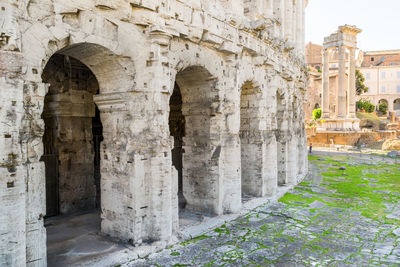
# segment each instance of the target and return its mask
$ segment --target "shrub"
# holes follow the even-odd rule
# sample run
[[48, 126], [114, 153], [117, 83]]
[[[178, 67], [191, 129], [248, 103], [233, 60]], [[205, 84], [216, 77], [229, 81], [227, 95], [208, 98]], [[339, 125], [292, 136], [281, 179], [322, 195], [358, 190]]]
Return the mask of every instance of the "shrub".
[[373, 105], [370, 101], [363, 99], [361, 99], [357, 102], [356, 107], [357, 105], [357, 110], [360, 110], [366, 112], [371, 113], [375, 111], [375, 105]]
[[388, 107], [387, 103], [383, 102], [384, 103], [380, 103], [378, 107], [379, 112], [380, 112], [385, 115], [386, 113], [387, 115], [387, 111]]
[[321, 118], [322, 113], [321, 108], [316, 108], [318, 109], [314, 109], [312, 113], [312, 116], [313, 120], [317, 120]]

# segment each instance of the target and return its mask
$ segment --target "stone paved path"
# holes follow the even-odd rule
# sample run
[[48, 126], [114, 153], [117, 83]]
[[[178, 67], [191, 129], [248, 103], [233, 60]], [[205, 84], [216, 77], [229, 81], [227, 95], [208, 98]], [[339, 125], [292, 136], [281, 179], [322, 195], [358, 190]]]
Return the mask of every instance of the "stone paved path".
[[378, 158], [369, 159], [346, 156], [310, 156], [310, 174], [302, 183], [283, 197], [278, 203], [261, 206], [245, 216], [198, 237], [142, 259], [130, 262], [125, 266], [300, 266], [400, 266], [400, 166], [393, 163], [383, 162]]

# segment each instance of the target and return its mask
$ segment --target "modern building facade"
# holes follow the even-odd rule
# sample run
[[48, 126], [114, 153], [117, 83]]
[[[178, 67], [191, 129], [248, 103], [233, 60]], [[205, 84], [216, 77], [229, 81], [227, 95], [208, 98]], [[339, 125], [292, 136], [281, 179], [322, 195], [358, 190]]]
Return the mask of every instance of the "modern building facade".
[[387, 103], [389, 112], [395, 112], [396, 116], [400, 116], [400, 50], [392, 50], [390, 51], [383, 51], [365, 52], [362, 54], [363, 58], [361, 67], [359, 69], [364, 76], [365, 80], [365, 85], [369, 88], [368, 92], [364, 93], [358, 97], [358, 99], [362, 98], [367, 99], [377, 106], [381, 103]]

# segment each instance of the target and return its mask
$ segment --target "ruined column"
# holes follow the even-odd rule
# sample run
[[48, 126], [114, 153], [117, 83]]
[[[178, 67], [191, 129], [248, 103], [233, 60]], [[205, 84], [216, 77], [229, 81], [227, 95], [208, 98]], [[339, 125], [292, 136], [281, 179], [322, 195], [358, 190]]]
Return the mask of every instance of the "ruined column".
[[284, 35], [285, 39], [286, 39], [291, 42], [293, 41], [293, 0], [285, 0], [285, 20], [284, 18], [285, 23], [284, 27], [285, 29], [285, 33]]
[[349, 75], [349, 100], [348, 98], [349, 104], [349, 115], [348, 113], [349, 118], [356, 118], [356, 113], [355, 115], [356, 110], [355, 105], [356, 99], [355, 101], [356, 93], [356, 85], [355, 66], [355, 48], [350, 48], [350, 56]]
[[323, 71], [322, 75], [323, 75], [322, 79], [323, 83], [322, 96], [322, 118], [325, 119], [330, 118], [330, 105], [329, 101], [330, 97], [329, 80], [329, 49], [323, 49]]
[[341, 45], [340, 44], [339, 51], [339, 81], [337, 102], [338, 112], [338, 118], [345, 118], [346, 116], [347, 99], [346, 98], [346, 50], [345, 46]]

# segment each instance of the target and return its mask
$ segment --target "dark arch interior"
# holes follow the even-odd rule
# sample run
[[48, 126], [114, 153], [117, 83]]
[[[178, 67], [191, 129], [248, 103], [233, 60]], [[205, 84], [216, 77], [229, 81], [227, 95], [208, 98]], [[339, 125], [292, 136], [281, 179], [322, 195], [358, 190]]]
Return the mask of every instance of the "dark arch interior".
[[182, 96], [181, 91], [177, 83], [175, 83], [173, 93], [170, 99], [169, 105], [170, 105], [169, 121], [169, 125], [170, 135], [174, 137], [174, 146], [172, 150], [172, 162], [173, 166], [177, 169], [178, 173], [178, 186], [179, 208], [182, 209], [186, 206], [186, 201], [183, 195], [183, 138], [185, 135], [185, 118], [182, 112]]
[[400, 110], [400, 99], [396, 99], [395, 101], [394, 99], [394, 110]]
[[42, 116], [45, 122], [45, 131], [43, 139], [44, 147], [43, 161], [45, 162], [46, 170], [46, 216], [66, 215], [95, 209], [100, 207], [100, 143], [102, 139], [102, 127], [99, 110], [93, 101], [93, 95], [99, 92], [99, 86], [96, 78], [89, 68], [79, 61], [71, 57], [59, 54], [55, 54], [51, 57], [42, 74], [43, 82], [49, 84], [49, 90], [45, 98], [45, 104]]

